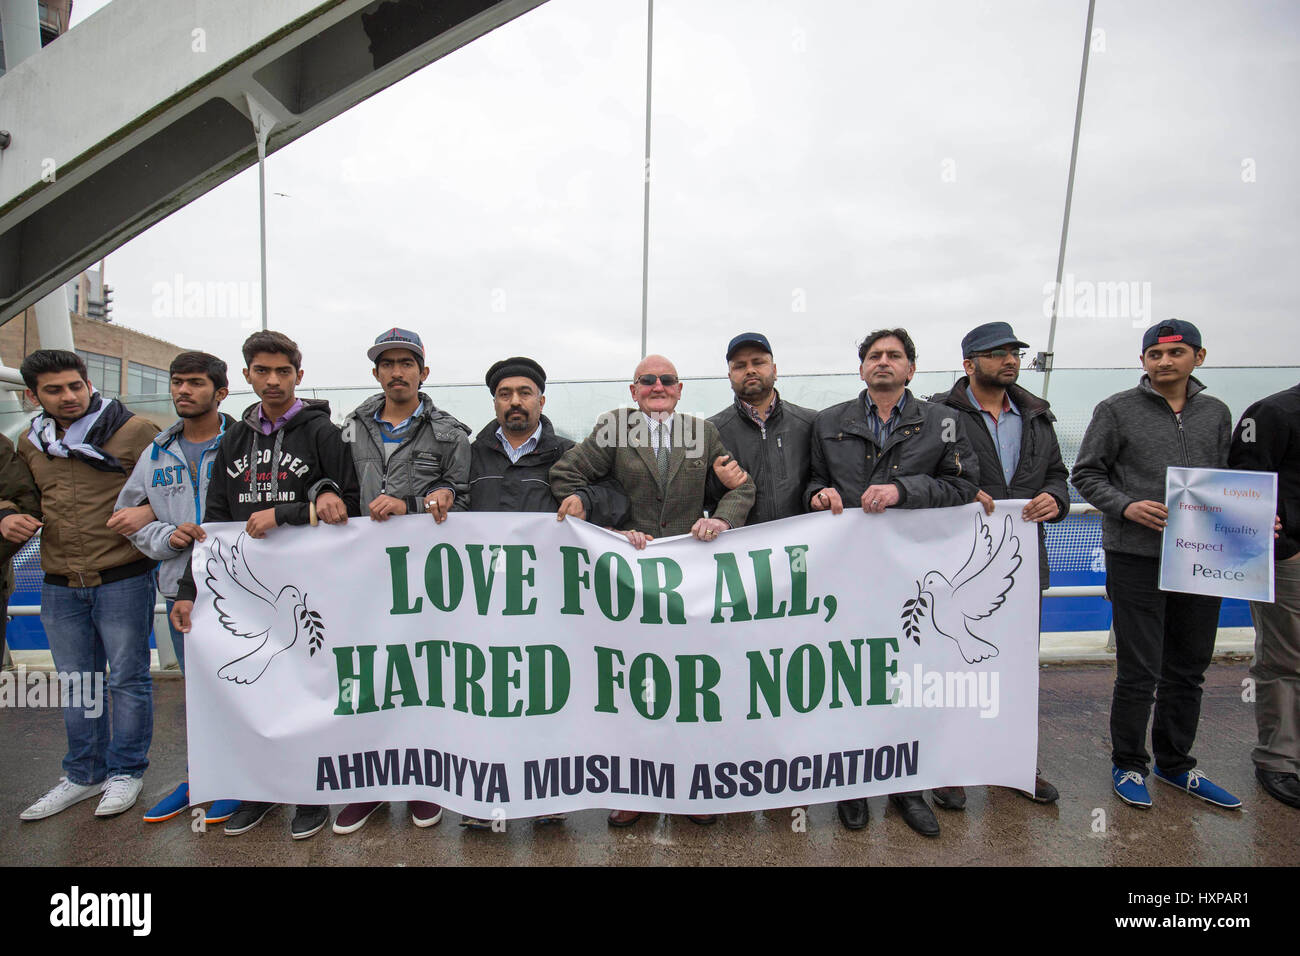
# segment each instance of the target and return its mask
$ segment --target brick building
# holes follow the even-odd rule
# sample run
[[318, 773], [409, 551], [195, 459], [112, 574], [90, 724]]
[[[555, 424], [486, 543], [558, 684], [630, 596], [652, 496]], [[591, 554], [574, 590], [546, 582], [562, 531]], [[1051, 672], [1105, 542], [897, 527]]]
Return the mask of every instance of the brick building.
[[[124, 327], [114, 322], [99, 320], [71, 311], [73, 338], [76, 349], [87, 365], [91, 381], [105, 397], [168, 395], [168, 369], [173, 358], [184, 349], [174, 344]], [[17, 368], [25, 356], [41, 347], [35, 309], [29, 309], [0, 326], [0, 354], [8, 365]]]

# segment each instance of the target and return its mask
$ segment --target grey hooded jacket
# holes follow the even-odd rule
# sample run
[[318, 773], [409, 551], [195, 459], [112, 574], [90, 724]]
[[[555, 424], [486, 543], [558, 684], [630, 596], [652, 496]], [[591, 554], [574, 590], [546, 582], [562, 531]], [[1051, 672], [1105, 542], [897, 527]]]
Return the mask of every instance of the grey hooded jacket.
[[470, 429], [453, 416], [437, 408], [426, 394], [420, 394], [419, 421], [411, 425], [405, 441], [385, 460], [381, 427], [373, 416], [384, 407], [385, 397], [380, 393], [369, 398], [345, 418], [343, 429], [344, 440], [349, 442], [361, 491], [362, 513], [377, 496], [384, 494], [403, 499], [410, 515], [424, 511], [423, 499], [437, 488], [449, 488], [455, 495], [451, 510], [462, 511], [468, 508], [469, 476], [471, 456], [469, 439]]
[[185, 423], [181, 419], [154, 438], [152, 443], [139, 457], [116, 502], [115, 510], [136, 505], [147, 498], [156, 518], [128, 538], [148, 558], [159, 561], [159, 589], [166, 598], [175, 598], [180, 578], [188, 564], [192, 545], [177, 551], [168, 541], [180, 524], [187, 522], [202, 524], [204, 507], [218, 445], [234, 419], [222, 412], [220, 431], [203, 450], [200, 460], [198, 486], [195, 487], [188, 465], [176, 445]]
[[1141, 500], [1166, 501], [1166, 474], [1168, 466], [1226, 468], [1232, 431], [1231, 412], [1223, 402], [1205, 393], [1205, 386], [1193, 376], [1188, 380], [1187, 401], [1179, 418], [1164, 397], [1154, 390], [1144, 373], [1137, 387], [1112, 395], [1098, 404], [1083, 438], [1070, 479], [1083, 498], [1103, 512], [1103, 549], [1154, 558], [1160, 554], [1161, 533], [1124, 518], [1123, 511], [1133, 502]]

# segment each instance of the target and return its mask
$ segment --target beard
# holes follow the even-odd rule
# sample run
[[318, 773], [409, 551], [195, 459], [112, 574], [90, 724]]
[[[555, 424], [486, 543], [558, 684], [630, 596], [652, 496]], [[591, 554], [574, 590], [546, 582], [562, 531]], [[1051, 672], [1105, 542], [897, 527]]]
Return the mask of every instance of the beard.
[[536, 424], [532, 422], [527, 413], [522, 410], [511, 409], [502, 423], [503, 430], [517, 432], [530, 432], [535, 430]]
[[1019, 370], [1013, 370], [1014, 374], [1008, 379], [1004, 381], [1002, 369], [991, 375], [986, 373], [976, 364], [972, 378], [974, 382], [982, 387], [990, 389], [1005, 388], [1016, 383], [1018, 379]]
[[752, 404], [754, 399], [763, 399], [772, 392], [775, 382], [774, 378], [769, 380], [760, 377], [756, 380], [752, 379], [743, 381], [736, 391], [737, 395]]

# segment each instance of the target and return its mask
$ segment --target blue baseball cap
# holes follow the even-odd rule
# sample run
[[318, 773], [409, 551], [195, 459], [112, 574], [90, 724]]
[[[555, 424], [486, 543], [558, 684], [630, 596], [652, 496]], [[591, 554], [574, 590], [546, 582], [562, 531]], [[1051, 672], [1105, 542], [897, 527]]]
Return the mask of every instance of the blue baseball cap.
[[772, 354], [772, 349], [768, 340], [763, 334], [755, 332], [746, 332], [733, 337], [728, 345], [725, 358], [729, 361], [737, 350], [743, 346], [752, 345], [760, 348], [767, 353]]
[[1014, 346], [1018, 348], [1029, 348], [1028, 344], [1018, 339], [1009, 323], [997, 321], [980, 325], [966, 334], [961, 343], [963, 358], [969, 358], [975, 353], [1003, 346]]
[[373, 344], [368, 350], [367, 355], [370, 361], [375, 362], [384, 351], [396, 348], [405, 348], [417, 354], [424, 365], [425, 352], [419, 335], [413, 331], [397, 328], [393, 328], [379, 335]]
[[1196, 350], [1202, 348], [1201, 332], [1192, 323], [1176, 319], [1168, 319], [1157, 323], [1146, 330], [1143, 337], [1142, 352], [1157, 344], [1180, 342]]

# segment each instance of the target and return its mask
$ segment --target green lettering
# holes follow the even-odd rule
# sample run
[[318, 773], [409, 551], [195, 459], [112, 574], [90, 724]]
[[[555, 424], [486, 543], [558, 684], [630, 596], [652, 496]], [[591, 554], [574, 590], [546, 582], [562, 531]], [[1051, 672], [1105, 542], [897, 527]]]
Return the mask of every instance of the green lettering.
[[792, 582], [790, 608], [787, 616], [797, 616], [817, 613], [820, 599], [815, 597], [808, 605], [807, 566], [809, 547], [805, 545], [785, 546], [791, 570], [791, 578]]
[[612, 713], [618, 712], [614, 702], [614, 687], [624, 688], [624, 680], [621, 669], [617, 674], [614, 670], [614, 661], [621, 667], [624, 663], [623, 653], [616, 649], [597, 646], [593, 648], [597, 656], [598, 688], [598, 700], [595, 708], [595, 712]]
[[656, 655], [647, 652], [639, 655], [633, 660], [629, 673], [634, 707], [642, 716], [652, 720], [658, 720], [665, 715], [671, 702], [671, 675], [665, 662]]
[[428, 640], [415, 643], [416, 658], [425, 655], [429, 690], [426, 706], [444, 707], [442, 676], [442, 658], [451, 656], [449, 641], [435, 640]]
[[896, 637], [867, 639], [870, 680], [870, 694], [867, 705], [884, 705], [892, 703], [892, 689], [886, 677], [897, 675], [898, 662], [896, 658], [887, 661], [886, 657], [887, 651], [898, 652], [898, 642]]
[[715, 610], [710, 623], [723, 623], [723, 608], [731, 608], [731, 622], [744, 622], [752, 619], [742, 581], [734, 554], [730, 552], [721, 552], [714, 555], [717, 571], [715, 590]]
[[761, 651], [749, 651], [746, 655], [750, 664], [750, 694], [751, 704], [747, 719], [760, 719], [762, 715], [758, 711], [758, 698], [761, 693], [770, 715], [774, 717], [780, 717], [780, 681], [782, 648], [774, 648], [769, 650], [772, 660], [771, 671], [768, 670]]
[[403, 644], [386, 645], [387, 659], [385, 701], [381, 710], [394, 709], [393, 699], [396, 693], [402, 697], [402, 707], [420, 706], [420, 701], [417, 685], [407, 647]]
[[500, 545], [490, 545], [488, 560], [484, 563], [483, 554], [485, 546], [481, 544], [467, 544], [465, 549], [470, 559], [470, 566], [476, 601], [478, 614], [487, 615], [489, 608], [496, 567], [496, 557], [500, 552]]
[[564, 599], [560, 614], [580, 615], [584, 613], [580, 600], [581, 588], [590, 588], [588, 572], [579, 570], [579, 557], [584, 564], [590, 564], [589, 554], [585, 549], [573, 546], [562, 546], [560, 549], [563, 561]]
[[[373, 663], [377, 647], [369, 644], [353, 647], [337, 647], [332, 649], [336, 660], [336, 671], [339, 688], [338, 704], [334, 712], [337, 716], [376, 712], [380, 709], [374, 702], [373, 688], [374, 670]], [[359, 664], [354, 669], [352, 656], [355, 651]]]
[[853, 639], [850, 643], [853, 648], [853, 659], [850, 659], [842, 641], [832, 641], [831, 649], [832, 698], [829, 708], [839, 708], [843, 706], [839, 693], [841, 684], [855, 706], [861, 706], [863, 681], [862, 676], [862, 639]]
[[[662, 624], [663, 620], [660, 614], [660, 599], [662, 595], [667, 608], [668, 622], [672, 624], [685, 624], [684, 601], [676, 589], [683, 582], [683, 574], [679, 565], [670, 558], [646, 558], [638, 560], [642, 574], [643, 614], [640, 620], [644, 624]], [[659, 570], [663, 567], [663, 580], [661, 584]]]
[[521, 669], [510, 669], [511, 658], [522, 664], [522, 652], [519, 646], [491, 646], [488, 650], [492, 665], [492, 706], [487, 716], [494, 717], [516, 717], [521, 715], [523, 711], [522, 701], [515, 701], [513, 707], [507, 707], [509, 688], [513, 687], [517, 690], [521, 688]]
[[[452, 611], [458, 606], [463, 594], [464, 575], [460, 558], [454, 547], [447, 543], [440, 543], [431, 550], [426, 560], [425, 569], [426, 590], [433, 605], [443, 611]], [[446, 564], [446, 571], [444, 571], [444, 555]]]
[[774, 593], [773, 577], [770, 564], [771, 548], [748, 552], [754, 568], [757, 589], [755, 605], [756, 609], [754, 620], [761, 620], [785, 617], [786, 602], [782, 601], [777, 608], [773, 609]]
[[417, 613], [421, 610], [423, 598], [418, 596], [412, 606], [409, 601], [409, 591], [406, 556], [410, 547], [390, 547], [385, 550], [390, 559], [390, 572], [393, 600], [390, 615]]
[[[597, 560], [595, 568], [595, 588], [598, 604], [602, 612], [609, 620], [622, 621], [631, 613], [635, 600], [635, 583], [632, 570], [625, 559], [616, 552], [606, 552]], [[611, 568], [614, 569], [615, 584], [611, 584]]]
[[523, 606], [523, 586], [526, 582], [531, 587], [534, 581], [534, 569], [530, 567], [525, 571], [523, 564], [524, 553], [533, 561], [536, 557], [535, 551], [532, 545], [505, 545], [504, 549], [506, 553], [506, 606], [502, 614], [509, 615], [531, 615], [535, 613], [537, 602], [536, 598], [531, 599], [527, 605]]
[[[555, 645], [537, 645], [524, 648], [528, 658], [529, 682], [529, 703], [524, 715], [530, 716], [545, 715], [558, 712], [566, 703], [570, 692], [570, 666], [567, 656], [561, 648]], [[547, 705], [547, 663], [549, 659], [550, 666], [551, 703]]]
[[[825, 667], [824, 660], [819, 650], [811, 644], [803, 644], [794, 650], [791, 656], [786, 679], [787, 696], [794, 710], [799, 713], [807, 713], [817, 706], [823, 696], [825, 685]], [[805, 669], [807, 673], [807, 688], [805, 689]]]
[[721, 670], [718, 661], [710, 656], [702, 655], [678, 655], [680, 693], [681, 701], [677, 722], [698, 722], [697, 697], [702, 697], [705, 722], [717, 722], [721, 720], [719, 698], [714, 689], [720, 680]]

